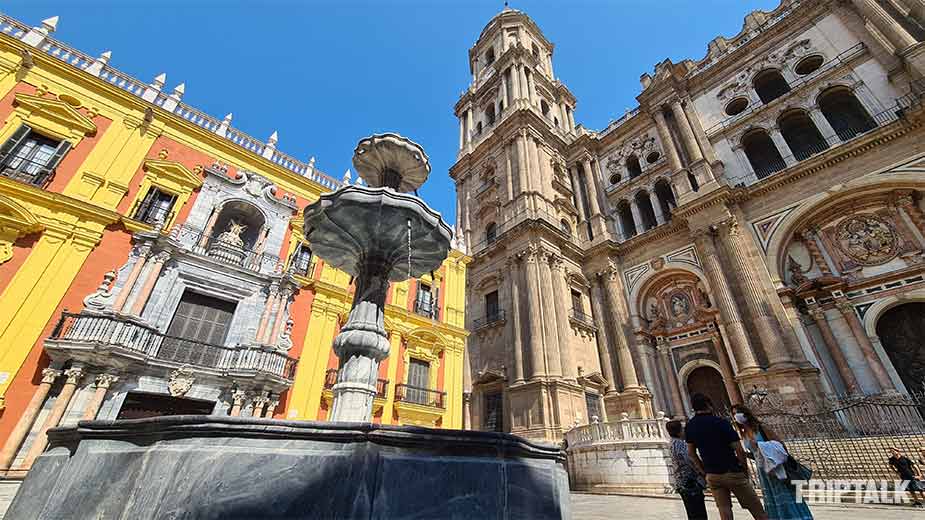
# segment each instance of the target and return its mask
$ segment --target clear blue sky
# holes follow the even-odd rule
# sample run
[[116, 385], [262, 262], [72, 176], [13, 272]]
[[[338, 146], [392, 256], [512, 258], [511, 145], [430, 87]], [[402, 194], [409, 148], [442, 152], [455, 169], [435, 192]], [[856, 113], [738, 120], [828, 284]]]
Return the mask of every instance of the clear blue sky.
[[[458, 124], [451, 109], [469, 80], [467, 53], [487, 21], [503, 7], [503, 1], [447, 0], [236, 1], [228, 0], [6, 0], [0, 4], [2, 11], [31, 25], [56, 14], [61, 17], [55, 37], [94, 56], [112, 49], [112, 65], [147, 82], [166, 71], [168, 90], [183, 81], [187, 86], [184, 101], [216, 117], [234, 112], [234, 126], [263, 140], [278, 129], [281, 150], [304, 160], [315, 155], [318, 167], [339, 179], [349, 166], [356, 140], [373, 132], [396, 131], [422, 144], [432, 160], [433, 172], [420, 194], [452, 224], [455, 212], [455, 193], [447, 172], [455, 160], [458, 143]], [[510, 4], [530, 15], [555, 45], [554, 64], [556, 74], [578, 98], [576, 121], [596, 131], [634, 105], [639, 89], [638, 77], [663, 59], [703, 58], [708, 41], [720, 34], [731, 36], [740, 30], [744, 16], [752, 10], [775, 8], [778, 0], [521, 0]]]

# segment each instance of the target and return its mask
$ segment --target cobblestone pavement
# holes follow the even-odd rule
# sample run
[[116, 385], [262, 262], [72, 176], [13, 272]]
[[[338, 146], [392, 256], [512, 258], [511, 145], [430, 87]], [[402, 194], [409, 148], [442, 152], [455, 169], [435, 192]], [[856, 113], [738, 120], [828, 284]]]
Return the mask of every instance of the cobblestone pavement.
[[[681, 500], [662, 498], [648, 498], [606, 495], [573, 494], [571, 495], [572, 519], [578, 520], [682, 520], [686, 518]], [[863, 506], [852, 507], [840, 506], [813, 506], [812, 510], [815, 520], [925, 520], [925, 510], [904, 506], [877, 507]], [[751, 518], [747, 511], [740, 509], [737, 505], [734, 512], [736, 520], [746, 520]], [[719, 514], [712, 502], [707, 500], [709, 518], [719, 520]]]

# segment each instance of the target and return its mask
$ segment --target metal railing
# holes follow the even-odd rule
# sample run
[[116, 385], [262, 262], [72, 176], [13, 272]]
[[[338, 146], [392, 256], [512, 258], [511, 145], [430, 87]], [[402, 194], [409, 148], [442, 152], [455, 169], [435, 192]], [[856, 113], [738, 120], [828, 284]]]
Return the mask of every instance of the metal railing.
[[46, 163], [43, 163], [17, 157], [12, 152], [0, 164], [0, 176], [7, 177], [20, 182], [43, 188], [47, 187], [55, 175], [55, 169], [47, 167]]
[[229, 372], [263, 372], [291, 380], [294, 376], [297, 361], [281, 353], [256, 347], [230, 347], [206, 343], [184, 338], [169, 336], [145, 325], [111, 316], [68, 313], [63, 313], [51, 335], [50, 340], [72, 343], [88, 344], [98, 347], [126, 349], [153, 359], [222, 370]]
[[670, 440], [665, 425], [669, 420], [663, 417], [656, 419], [632, 419], [625, 417], [616, 422], [599, 422], [575, 427], [565, 433], [566, 444], [569, 449], [579, 447], [603, 444], [632, 443], [645, 442], [666, 443]]
[[445, 402], [446, 392], [403, 384], [399, 384], [395, 386], [395, 400], [405, 402], [438, 408], [442, 409], [445, 408]]
[[569, 317], [574, 320], [589, 326], [596, 326], [593, 317], [589, 315], [578, 309], [572, 308], [569, 313]]
[[197, 255], [207, 257], [259, 273], [267, 273], [281, 270], [283, 266], [278, 256], [245, 247], [234, 251], [234, 256], [211, 254], [215, 250], [213, 247], [216, 242], [217, 234], [206, 236], [201, 229], [185, 224], [173, 228], [170, 235], [181, 244], [184, 248]]
[[413, 307], [414, 312], [419, 315], [432, 319], [437, 319], [437, 304], [433, 301], [419, 300], [415, 300]]
[[[332, 368], [326, 370], [325, 374], [324, 387], [325, 390], [332, 390], [338, 379], [338, 370]], [[387, 396], [387, 392], [389, 381], [385, 379], [377, 379], [376, 384], [376, 391], [375, 398], [385, 399]]]
[[488, 326], [505, 321], [505, 311], [501, 309], [498, 309], [493, 311], [489, 311], [484, 317], [475, 319], [474, 322], [474, 328], [478, 329], [482, 327]]

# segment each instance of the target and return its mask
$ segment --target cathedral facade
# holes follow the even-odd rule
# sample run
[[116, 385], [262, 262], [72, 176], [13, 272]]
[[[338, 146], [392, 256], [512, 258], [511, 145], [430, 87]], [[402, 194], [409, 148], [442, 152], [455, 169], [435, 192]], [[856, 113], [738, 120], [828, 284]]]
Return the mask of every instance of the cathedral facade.
[[507, 8], [489, 22], [468, 54], [473, 81], [454, 107], [460, 125], [458, 158], [451, 170], [458, 194], [457, 228], [472, 259], [467, 274], [467, 419], [474, 429], [508, 431], [536, 439], [557, 440], [572, 426], [599, 420], [689, 415], [691, 393], [706, 393], [719, 408], [747, 399], [752, 392], [773, 392], [785, 403], [805, 402], [829, 394], [871, 394], [921, 391], [925, 375], [925, 133], [922, 128], [925, 61], [925, 4], [918, 0], [784, 1], [774, 11], [749, 13], [739, 35], [711, 40], [704, 58], [662, 62], [642, 77], [638, 105], [597, 132], [576, 124], [576, 97], [553, 71], [553, 45], [526, 14]]

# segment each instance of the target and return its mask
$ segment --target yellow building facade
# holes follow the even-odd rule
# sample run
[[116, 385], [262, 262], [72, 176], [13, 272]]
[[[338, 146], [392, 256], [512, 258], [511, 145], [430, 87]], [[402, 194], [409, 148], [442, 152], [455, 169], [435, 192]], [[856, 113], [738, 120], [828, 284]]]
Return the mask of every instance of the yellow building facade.
[[[35, 28], [0, 14], [0, 346], [0, 467], [8, 478], [19, 478], [45, 446], [45, 430], [87, 418], [116, 419], [187, 413], [206, 413], [324, 421], [339, 366], [330, 345], [352, 305], [351, 277], [313, 256], [302, 234], [302, 210], [321, 194], [342, 184], [314, 167], [278, 151], [276, 133], [264, 142], [231, 127], [231, 116], [218, 120], [182, 103], [184, 85], [165, 90], [163, 74], [148, 84], [110, 67], [108, 53], [92, 58], [51, 38], [59, 20], [51, 18]], [[385, 321], [393, 350], [382, 364], [374, 423], [463, 427], [463, 385], [465, 274], [469, 258], [455, 249], [433, 275], [392, 285], [388, 295]]]

